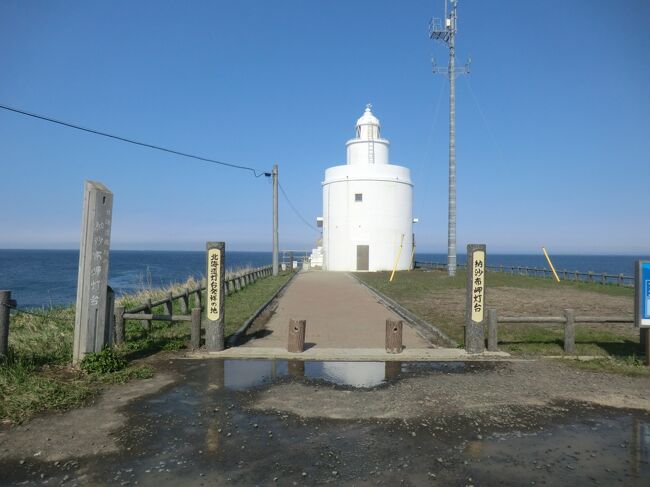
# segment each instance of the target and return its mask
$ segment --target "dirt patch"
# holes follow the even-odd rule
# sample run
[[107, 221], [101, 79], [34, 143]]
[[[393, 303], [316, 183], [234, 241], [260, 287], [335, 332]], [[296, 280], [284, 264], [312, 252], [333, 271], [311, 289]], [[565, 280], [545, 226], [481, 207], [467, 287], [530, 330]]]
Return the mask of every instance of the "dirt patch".
[[157, 373], [152, 379], [137, 380], [125, 385], [113, 386], [107, 388], [92, 405], [63, 413], [43, 415], [27, 423], [10, 429], [6, 428], [0, 432], [0, 458], [26, 458], [35, 457], [42, 461], [59, 461], [87, 456], [116, 452], [119, 450], [117, 440], [112, 434], [124, 425], [126, 417], [120, 410], [128, 402], [156, 392], [174, 381], [174, 373]]
[[282, 384], [262, 392], [250, 406], [255, 409], [283, 411], [307, 418], [353, 419], [386, 418], [414, 419], [423, 416], [451, 416], [473, 412], [487, 413], [496, 420], [512, 408], [548, 406], [559, 401], [576, 401], [618, 408], [631, 408], [650, 411], [650, 381], [643, 378], [617, 377], [614, 382], [611, 375], [588, 372], [574, 369], [549, 361], [513, 362], [499, 365], [490, 370], [480, 365], [470, 366], [466, 373], [435, 373], [427, 377], [416, 377], [394, 383], [384, 388], [366, 391], [320, 387], [316, 389], [307, 384], [296, 383]]
[[[82, 484], [163, 485], [458, 485], [613, 485], [621, 482], [645, 487], [650, 473], [643, 453], [648, 445], [642, 432], [650, 425], [650, 384], [645, 380], [575, 370], [550, 361], [455, 365], [419, 370], [424, 364], [403, 363], [400, 373], [383, 386], [371, 389], [354, 389], [300, 376], [286, 376], [262, 385], [235, 387], [251, 369], [243, 365], [227, 368], [221, 360], [175, 360], [162, 362], [157, 377], [169, 373], [173, 385], [156, 390], [153, 384], [145, 391], [144, 381], [113, 389], [103, 396], [118, 395], [130, 401], [100, 436], [91, 433], [69, 453], [80, 457], [64, 461], [40, 444], [55, 424], [59, 436], [51, 437], [59, 449], [67, 448], [64, 428], [89, 429], [90, 418], [104, 419], [101, 402], [89, 409], [88, 416], [54, 415], [29, 423], [27, 430], [33, 443], [18, 446], [26, 452], [22, 457], [11, 456], [17, 436], [4, 437], [0, 455], [1, 483], [32, 485]], [[601, 408], [595, 404], [607, 404], [613, 408]]]

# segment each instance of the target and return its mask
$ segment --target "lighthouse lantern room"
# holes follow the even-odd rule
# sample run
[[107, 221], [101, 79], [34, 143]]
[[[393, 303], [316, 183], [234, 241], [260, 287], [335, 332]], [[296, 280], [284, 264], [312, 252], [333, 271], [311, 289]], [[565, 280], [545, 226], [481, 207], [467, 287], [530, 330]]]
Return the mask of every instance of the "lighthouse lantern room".
[[381, 127], [369, 104], [356, 125], [356, 136], [347, 142], [347, 164], [327, 168], [323, 184], [323, 215], [322, 219], [323, 237], [322, 243], [323, 268], [332, 271], [364, 271], [405, 270], [411, 268], [413, 243], [412, 186], [409, 168], [389, 164], [389, 141], [381, 137]]

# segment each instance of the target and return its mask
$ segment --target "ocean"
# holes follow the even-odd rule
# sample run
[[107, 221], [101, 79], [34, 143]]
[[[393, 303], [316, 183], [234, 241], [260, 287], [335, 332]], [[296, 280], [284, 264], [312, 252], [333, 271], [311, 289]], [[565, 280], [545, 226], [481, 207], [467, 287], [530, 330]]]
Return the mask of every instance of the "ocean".
[[[67, 305], [75, 302], [78, 259], [78, 250], [0, 250], [0, 289], [9, 289], [21, 308]], [[185, 281], [189, 277], [201, 278], [204, 274], [205, 256], [204, 251], [112, 251], [110, 255], [109, 282], [118, 295], [146, 288], [167, 286], [172, 283]], [[633, 275], [635, 259], [650, 257], [634, 256], [600, 256], [559, 255], [551, 257], [557, 270], [590, 271], [601, 273]], [[258, 267], [270, 264], [272, 259], [271, 252], [244, 252], [228, 251], [226, 255], [226, 268], [230, 270], [248, 266]], [[488, 254], [489, 265], [520, 266], [548, 268], [543, 255], [508, 255]], [[417, 253], [415, 260], [446, 263], [446, 254]], [[459, 265], [465, 263], [465, 255], [458, 254]]]

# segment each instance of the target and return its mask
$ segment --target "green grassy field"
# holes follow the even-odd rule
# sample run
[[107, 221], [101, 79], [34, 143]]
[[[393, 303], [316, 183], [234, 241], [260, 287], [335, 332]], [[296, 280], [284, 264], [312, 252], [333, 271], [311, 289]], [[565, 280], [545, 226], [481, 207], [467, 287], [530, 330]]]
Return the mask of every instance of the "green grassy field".
[[[516, 276], [492, 271], [487, 276], [486, 293], [487, 307], [496, 307], [500, 316], [561, 316], [564, 308], [573, 308], [580, 315], [633, 316], [633, 289], [611, 285], [570, 281], [558, 283], [552, 280], [532, 277]], [[461, 269], [454, 278], [448, 277], [445, 271], [430, 271], [417, 270], [397, 273], [392, 283], [388, 282], [390, 273], [356, 273], [358, 277], [434, 325], [462, 346], [463, 340], [465, 297], [465, 272]], [[614, 363], [616, 369], [639, 365], [637, 357], [640, 352], [638, 330], [631, 325], [580, 325], [576, 326], [576, 355], [598, 355]], [[563, 355], [563, 325], [548, 325], [500, 324], [498, 329], [499, 349], [521, 356]], [[583, 367], [594, 367], [603, 360]]]
[[[118, 355], [127, 359], [127, 368], [107, 373], [89, 373], [70, 367], [72, 356], [74, 317], [74, 307], [65, 308], [39, 309], [33, 311], [46, 317], [39, 317], [18, 313], [11, 316], [8, 360], [0, 363], [0, 422], [18, 423], [44, 410], [59, 410], [83, 404], [106, 383], [120, 383], [135, 378], [149, 378], [153, 372], [150, 367], [136, 364], [134, 360], [165, 350], [178, 350], [187, 347], [190, 337], [190, 326], [188, 322], [176, 323], [172, 325], [168, 322], [153, 322], [150, 330], [145, 329], [142, 321], [126, 321], [126, 343], [116, 351]], [[285, 272], [276, 277], [266, 277], [225, 299], [226, 337], [236, 330], [292, 276], [291, 272]], [[178, 292], [181, 288], [196, 286], [193, 281], [161, 290], [144, 290], [137, 294], [125, 296], [118, 300], [118, 304], [127, 307], [137, 306], [149, 297], [155, 300], [165, 296], [168, 291]], [[180, 313], [180, 305], [177, 301], [174, 306], [174, 313]], [[153, 312], [162, 312], [162, 307]]]

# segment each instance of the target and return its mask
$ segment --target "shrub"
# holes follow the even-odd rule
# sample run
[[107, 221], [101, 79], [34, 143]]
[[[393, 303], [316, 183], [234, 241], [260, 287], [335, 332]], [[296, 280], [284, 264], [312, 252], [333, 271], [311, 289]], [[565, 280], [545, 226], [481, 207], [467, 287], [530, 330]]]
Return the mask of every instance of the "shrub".
[[95, 353], [89, 353], [85, 355], [80, 365], [82, 370], [89, 374], [108, 374], [123, 369], [127, 364], [127, 360], [122, 355], [111, 348], [104, 348], [101, 352]]

